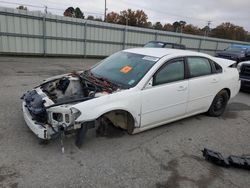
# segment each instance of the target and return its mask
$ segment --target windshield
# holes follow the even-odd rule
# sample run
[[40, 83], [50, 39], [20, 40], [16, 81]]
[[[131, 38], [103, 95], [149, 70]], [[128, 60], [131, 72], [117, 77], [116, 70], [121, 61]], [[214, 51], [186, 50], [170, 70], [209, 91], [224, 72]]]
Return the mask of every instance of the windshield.
[[114, 54], [105, 59], [95, 66], [90, 70], [93, 75], [97, 77], [104, 78], [115, 84], [119, 85], [125, 88], [129, 88], [135, 86], [149, 70], [158, 60], [159, 58], [155, 57], [132, 53], [122, 51]]
[[227, 48], [226, 51], [237, 52], [239, 52], [244, 53], [246, 50], [246, 48], [239, 46], [231, 46]]
[[157, 42], [148, 42], [148, 43], [144, 45], [144, 47], [148, 47], [157, 48], [163, 48], [164, 44], [165, 43]]

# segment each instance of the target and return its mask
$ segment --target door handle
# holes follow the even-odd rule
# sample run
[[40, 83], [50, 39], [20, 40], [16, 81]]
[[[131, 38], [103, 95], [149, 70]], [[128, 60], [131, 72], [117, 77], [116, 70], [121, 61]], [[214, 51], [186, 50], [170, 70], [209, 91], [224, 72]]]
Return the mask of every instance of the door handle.
[[212, 83], [217, 83], [218, 81], [218, 79], [214, 78], [213, 78], [211, 82]]
[[178, 91], [183, 91], [187, 89], [187, 87], [185, 86], [179, 86], [177, 90]]

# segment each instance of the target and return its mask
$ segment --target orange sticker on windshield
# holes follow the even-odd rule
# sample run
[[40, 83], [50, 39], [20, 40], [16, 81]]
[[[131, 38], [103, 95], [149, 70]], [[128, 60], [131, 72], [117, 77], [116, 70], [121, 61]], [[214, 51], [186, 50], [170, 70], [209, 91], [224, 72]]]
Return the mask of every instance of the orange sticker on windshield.
[[120, 72], [124, 73], [125, 74], [126, 74], [132, 70], [132, 67], [128, 66], [124, 66], [124, 67], [120, 69]]

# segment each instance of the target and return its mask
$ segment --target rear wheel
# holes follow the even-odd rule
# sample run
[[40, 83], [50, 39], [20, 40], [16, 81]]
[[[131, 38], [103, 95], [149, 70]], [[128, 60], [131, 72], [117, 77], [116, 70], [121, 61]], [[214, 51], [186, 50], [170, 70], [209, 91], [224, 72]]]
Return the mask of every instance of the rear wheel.
[[227, 103], [229, 99], [229, 96], [227, 91], [225, 90], [223, 90], [219, 92], [215, 97], [208, 111], [208, 114], [211, 116], [215, 117], [220, 116], [224, 113]]

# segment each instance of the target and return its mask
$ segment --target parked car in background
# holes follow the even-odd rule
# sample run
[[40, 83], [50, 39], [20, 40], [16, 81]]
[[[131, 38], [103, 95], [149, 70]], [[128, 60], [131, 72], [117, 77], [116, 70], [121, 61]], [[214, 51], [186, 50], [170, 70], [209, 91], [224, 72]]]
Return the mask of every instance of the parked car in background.
[[144, 45], [144, 47], [157, 48], [165, 48], [180, 49], [184, 49], [182, 50], [186, 49], [186, 46], [181, 44], [172, 43], [159, 41], [150, 41]]
[[240, 75], [241, 84], [241, 88], [245, 90], [250, 91], [250, 61], [243, 61], [245, 62], [240, 62], [237, 67], [238, 70]]
[[197, 114], [206, 112], [211, 116], [218, 116], [222, 115], [226, 107], [228, 101], [238, 93], [240, 86], [239, 75], [237, 69], [231, 67], [233, 61], [213, 57], [209, 55], [201, 53], [183, 50], [156, 48], [135, 48], [118, 52], [110, 56], [88, 70], [58, 76], [47, 79], [43, 83], [32, 90], [25, 93], [22, 98], [23, 102], [22, 106], [24, 118], [30, 129], [41, 139], [48, 140], [53, 138], [63, 133], [67, 134], [76, 131], [76, 144], [80, 146], [86, 133], [89, 128], [110, 124], [125, 130], [130, 134], [134, 134], [140, 132], [171, 122]]
[[225, 51], [219, 52], [216, 54], [216, 58], [217, 57], [228, 59], [234, 60], [238, 62], [249, 60], [250, 60], [250, 45], [238, 45], [234, 44], [232, 45], [224, 50]]

